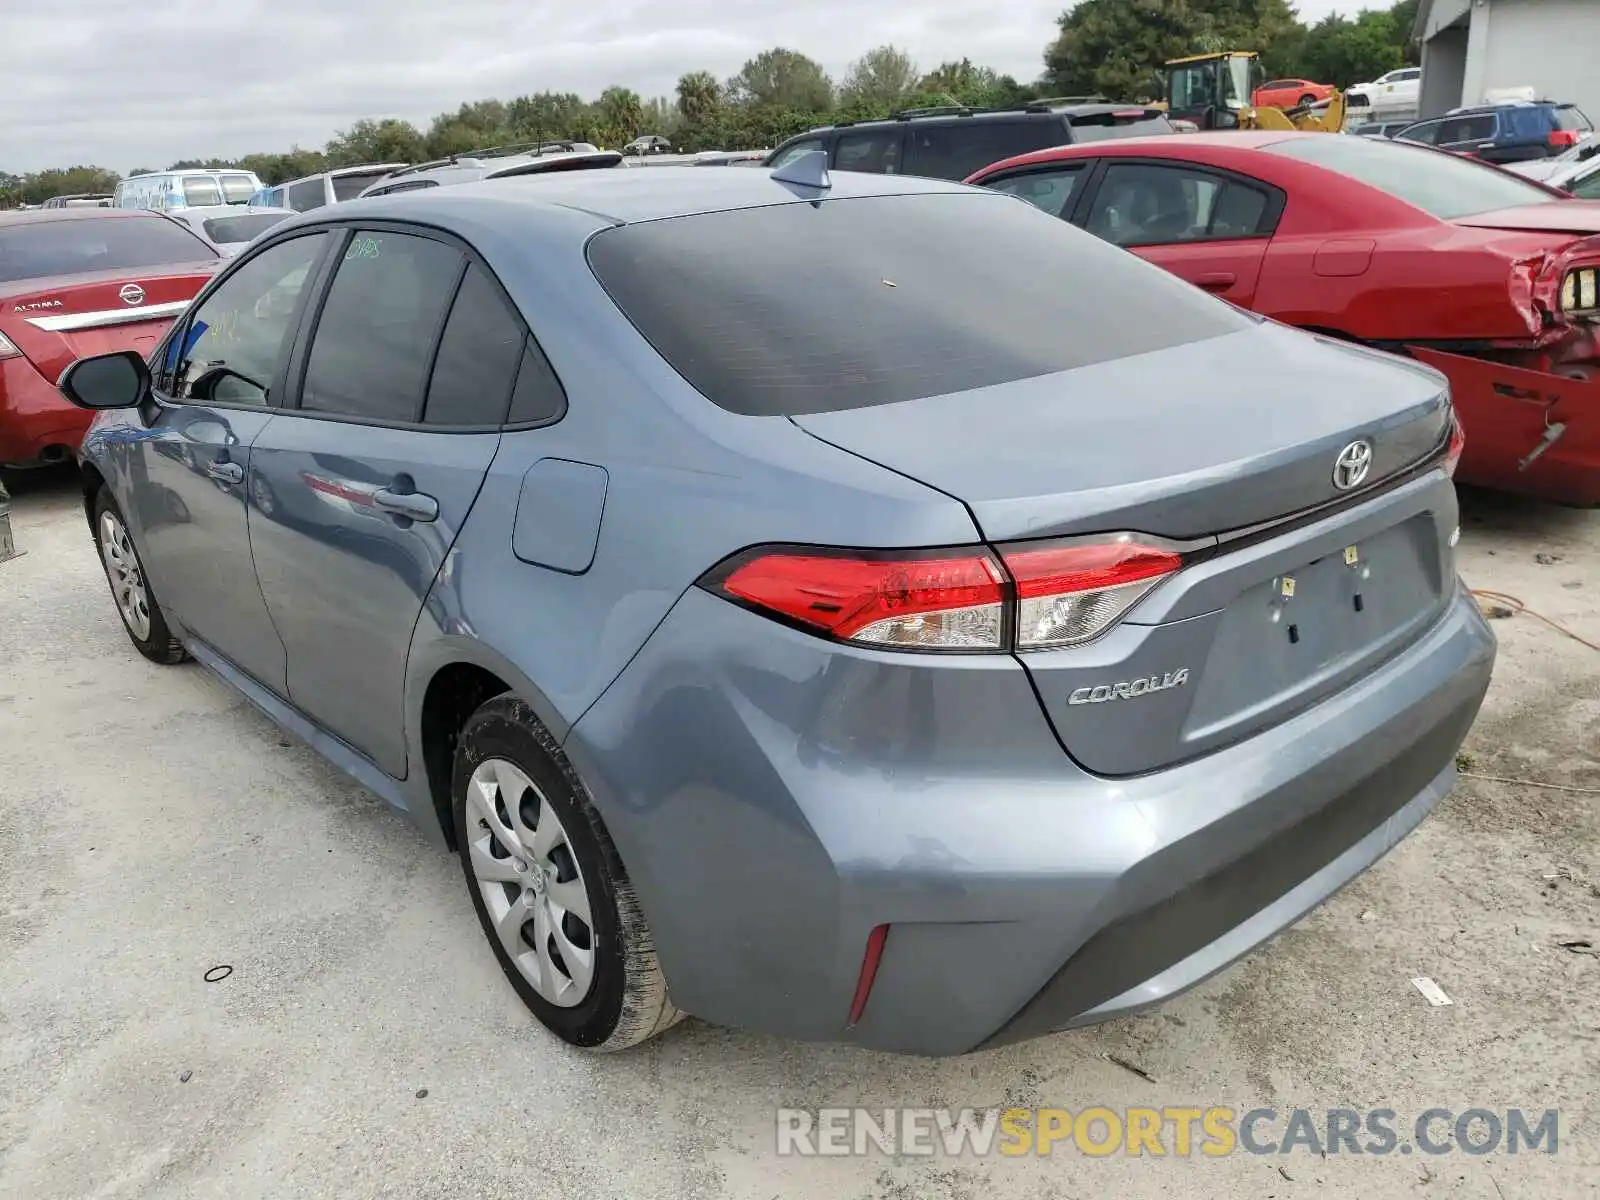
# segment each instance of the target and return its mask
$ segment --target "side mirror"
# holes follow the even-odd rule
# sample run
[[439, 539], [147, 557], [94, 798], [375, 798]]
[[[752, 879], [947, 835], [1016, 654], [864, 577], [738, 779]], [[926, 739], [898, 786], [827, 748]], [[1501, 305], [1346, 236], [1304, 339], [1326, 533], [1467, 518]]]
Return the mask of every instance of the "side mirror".
[[151, 379], [148, 365], [137, 352], [129, 350], [78, 359], [67, 368], [58, 382], [58, 388], [67, 399], [79, 407], [92, 410], [105, 410], [131, 408], [139, 405], [149, 396]]

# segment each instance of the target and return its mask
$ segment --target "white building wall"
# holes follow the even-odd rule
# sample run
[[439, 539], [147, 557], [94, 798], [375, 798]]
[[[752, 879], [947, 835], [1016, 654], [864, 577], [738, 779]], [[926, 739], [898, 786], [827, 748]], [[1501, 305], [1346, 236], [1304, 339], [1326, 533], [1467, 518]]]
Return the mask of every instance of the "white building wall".
[[1600, 124], [1600, 0], [1475, 0], [1471, 9], [1471, 21], [1461, 103], [1478, 103], [1487, 89], [1531, 86], [1541, 98], [1574, 102]]

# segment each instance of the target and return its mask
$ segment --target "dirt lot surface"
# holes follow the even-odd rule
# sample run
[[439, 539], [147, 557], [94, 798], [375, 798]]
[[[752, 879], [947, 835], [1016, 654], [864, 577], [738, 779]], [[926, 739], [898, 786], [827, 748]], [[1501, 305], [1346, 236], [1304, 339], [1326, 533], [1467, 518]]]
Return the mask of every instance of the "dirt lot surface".
[[[401, 818], [277, 729], [200, 667], [158, 668], [134, 654], [115, 618], [69, 477], [34, 479], [13, 502], [20, 557], [0, 569], [0, 1197], [70, 1197], [800, 1197], [850, 1198], [1325, 1196], [1528, 1200], [1600, 1194], [1600, 957], [1558, 941], [1600, 941], [1600, 796], [1471, 778], [1367, 877], [1246, 961], [1150, 1015], [957, 1060], [923, 1061], [781, 1042], [689, 1021], [643, 1051], [602, 1059], [558, 1047], [524, 1012], [484, 945], [454, 859], [426, 847]], [[775, 1106], [1050, 1105], [1394, 1108], [1406, 1123], [1428, 1107], [1562, 1110], [1557, 1154], [1233, 1155], [1217, 1159], [1089, 1158], [1064, 1145], [1048, 1158], [777, 1158]], [[1600, 656], [1524, 613], [1494, 622], [1502, 644], [1494, 687], [1466, 750], [1472, 773], [1600, 789]], [[1461, 571], [1474, 587], [1498, 589], [1600, 643], [1600, 516], [1481, 495], [1466, 495]], [[1455, 1004], [1431, 1008], [1409, 979], [1434, 978]], [[214, 985], [201, 976], [218, 963], [233, 973]], [[1142, 1068], [1149, 1080], [1107, 1060], [1110, 1053]]]

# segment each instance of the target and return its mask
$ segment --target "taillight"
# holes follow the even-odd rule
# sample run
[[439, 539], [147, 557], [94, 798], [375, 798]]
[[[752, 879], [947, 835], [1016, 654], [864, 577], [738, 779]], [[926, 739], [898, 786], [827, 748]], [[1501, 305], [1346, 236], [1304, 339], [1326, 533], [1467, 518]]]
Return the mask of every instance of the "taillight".
[[1000, 547], [1000, 558], [981, 548], [905, 552], [849, 551], [803, 547], [765, 547], [743, 552], [707, 574], [701, 585], [749, 608], [830, 638], [889, 649], [965, 652], [1044, 649], [1084, 643], [1105, 632], [1166, 577], [1182, 567], [1181, 554], [1124, 537], [1108, 541], [1068, 541]]
[[3, 359], [20, 356], [21, 352], [13, 343], [2, 334], [0, 334], [0, 359]]
[[1002, 551], [1002, 558], [1016, 585], [1018, 600], [1016, 640], [1018, 650], [1038, 649], [1083, 643], [1102, 634], [1166, 577], [1181, 569], [1181, 554], [1128, 540], [1105, 543], [1065, 543]]
[[993, 557], [984, 550], [918, 551], [909, 553], [841, 552], [798, 547], [764, 549], [743, 555], [716, 571], [707, 583], [717, 590], [748, 605], [839, 639], [881, 647], [930, 650], [996, 650], [1004, 648], [1005, 576]]
[[1452, 424], [1450, 438], [1444, 462], [1444, 466], [1447, 474], [1453, 477], [1463, 454], [1466, 442], [1464, 430], [1458, 418], [1452, 413], [1451, 420]]
[[1560, 148], [1566, 148], [1576, 145], [1579, 140], [1578, 131], [1557, 129], [1549, 132], [1548, 143], [1551, 147]]

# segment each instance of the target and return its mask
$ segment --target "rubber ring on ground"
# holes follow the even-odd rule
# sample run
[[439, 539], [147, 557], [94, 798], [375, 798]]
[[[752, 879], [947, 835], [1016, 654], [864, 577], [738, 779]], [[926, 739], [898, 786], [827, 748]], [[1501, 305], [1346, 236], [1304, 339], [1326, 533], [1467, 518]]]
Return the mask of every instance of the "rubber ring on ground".
[[206, 983], [220, 982], [230, 976], [233, 971], [232, 965], [220, 964], [209, 969], [205, 972], [203, 977]]

